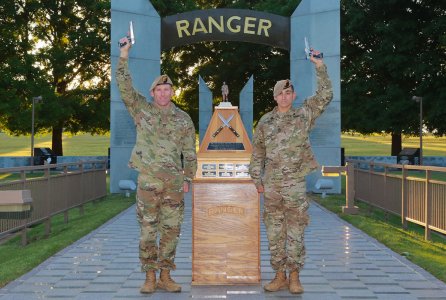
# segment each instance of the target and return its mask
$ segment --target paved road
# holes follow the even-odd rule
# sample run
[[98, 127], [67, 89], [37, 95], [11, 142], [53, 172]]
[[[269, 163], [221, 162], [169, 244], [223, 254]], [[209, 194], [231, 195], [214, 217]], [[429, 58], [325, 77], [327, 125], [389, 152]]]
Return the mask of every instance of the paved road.
[[[90, 234], [54, 256], [30, 272], [0, 290], [0, 299], [90, 299], [94, 300], [143, 298], [152, 299], [322, 299], [400, 299], [404, 300], [421, 299], [446, 299], [446, 285], [415, 265], [324, 209], [315, 204], [310, 207], [311, 224], [306, 231], [307, 261], [300, 277], [306, 291], [303, 295], [293, 296], [286, 291], [274, 293], [264, 293], [261, 286], [191, 286], [191, 194], [186, 195], [186, 212], [181, 238], [177, 251], [177, 270], [172, 273], [174, 279], [182, 285], [183, 292], [179, 294], [172, 294], [161, 291], [151, 295], [141, 295], [138, 290], [144, 279], [144, 274], [140, 272], [137, 247], [138, 243], [138, 225], [135, 218], [135, 210], [133, 206]], [[261, 234], [261, 257], [262, 285], [275, 276], [269, 265], [269, 255], [264, 227], [262, 223]]]

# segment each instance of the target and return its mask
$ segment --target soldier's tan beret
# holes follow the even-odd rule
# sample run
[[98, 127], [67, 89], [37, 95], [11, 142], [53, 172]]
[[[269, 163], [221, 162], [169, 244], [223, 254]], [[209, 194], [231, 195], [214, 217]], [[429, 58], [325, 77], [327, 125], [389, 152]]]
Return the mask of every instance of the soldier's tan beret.
[[157, 77], [153, 82], [150, 88], [150, 91], [152, 91], [155, 87], [159, 85], [168, 84], [172, 86], [174, 85], [169, 77], [169, 76], [164, 74]]
[[273, 93], [274, 97], [279, 96], [282, 91], [287, 89], [291, 87], [294, 91], [294, 88], [292, 82], [288, 79], [283, 80], [277, 81], [277, 83], [275, 84]]

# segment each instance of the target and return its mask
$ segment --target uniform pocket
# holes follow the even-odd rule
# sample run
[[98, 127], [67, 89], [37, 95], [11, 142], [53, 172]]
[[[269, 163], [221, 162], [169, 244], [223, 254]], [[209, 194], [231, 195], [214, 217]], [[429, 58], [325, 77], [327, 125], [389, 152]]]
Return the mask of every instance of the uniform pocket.
[[138, 185], [139, 189], [147, 191], [156, 192], [160, 192], [162, 191], [164, 186], [162, 181], [160, 179], [156, 178], [155, 177], [140, 173], [138, 177]]

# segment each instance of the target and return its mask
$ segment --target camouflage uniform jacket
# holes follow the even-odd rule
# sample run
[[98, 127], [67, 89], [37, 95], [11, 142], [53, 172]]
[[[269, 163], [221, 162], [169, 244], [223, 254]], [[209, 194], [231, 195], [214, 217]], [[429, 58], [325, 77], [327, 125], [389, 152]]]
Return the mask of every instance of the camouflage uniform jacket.
[[[137, 136], [135, 145], [133, 149], [129, 163], [130, 167], [146, 174], [158, 177], [157, 174], [163, 174], [168, 173], [175, 176], [184, 174], [184, 180], [191, 181], [195, 175], [197, 167], [195, 141], [195, 128], [189, 115], [177, 107], [172, 102], [168, 109], [160, 109], [152, 103], [149, 103], [146, 98], [133, 88], [132, 81], [128, 68], [128, 59], [120, 58], [116, 73], [116, 78], [122, 98], [127, 108], [135, 123]], [[182, 167], [181, 154], [183, 154], [183, 158], [184, 168]]]
[[292, 107], [289, 111], [281, 114], [276, 107], [270, 112], [264, 115], [259, 121], [253, 139], [253, 151], [250, 164], [250, 174], [253, 179], [256, 186], [263, 185], [262, 176], [271, 172], [280, 172], [289, 178], [303, 177], [318, 167], [318, 164], [314, 157], [309, 140], [309, 133], [313, 126], [317, 117], [321, 115], [332, 99], [333, 96], [331, 82], [327, 73], [326, 66], [324, 65], [316, 69], [317, 80], [318, 86], [316, 94], [306, 99], [301, 107], [296, 108]]

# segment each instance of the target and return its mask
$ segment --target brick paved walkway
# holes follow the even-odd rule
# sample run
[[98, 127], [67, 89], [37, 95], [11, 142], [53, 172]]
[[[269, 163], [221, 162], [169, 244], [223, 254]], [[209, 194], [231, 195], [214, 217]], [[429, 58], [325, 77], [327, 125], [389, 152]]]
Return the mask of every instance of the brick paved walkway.
[[[186, 213], [176, 259], [177, 269], [171, 276], [182, 285], [183, 292], [179, 294], [171, 294], [161, 291], [151, 295], [141, 295], [138, 290], [144, 279], [144, 274], [140, 272], [137, 249], [138, 241], [138, 225], [135, 218], [134, 206], [127, 210], [84, 238], [52, 257], [30, 272], [0, 290], [0, 299], [90, 299], [94, 300], [143, 298], [152, 299], [321, 299], [400, 299], [404, 300], [421, 299], [446, 299], [446, 285], [419, 268], [329, 212], [313, 203], [310, 208], [311, 223], [306, 232], [307, 258], [301, 278], [306, 293], [293, 297], [286, 290], [275, 293], [264, 293], [261, 286], [191, 286], [191, 194], [186, 196]], [[262, 223], [261, 234], [261, 257], [262, 285], [275, 275], [269, 265], [269, 255], [264, 227]]]

